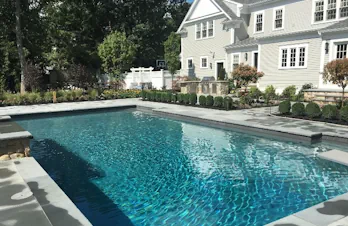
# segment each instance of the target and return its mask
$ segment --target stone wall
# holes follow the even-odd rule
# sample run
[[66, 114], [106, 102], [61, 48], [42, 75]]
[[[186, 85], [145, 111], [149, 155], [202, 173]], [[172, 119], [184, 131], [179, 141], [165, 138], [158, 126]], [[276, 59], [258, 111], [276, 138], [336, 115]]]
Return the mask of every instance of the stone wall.
[[28, 138], [25, 138], [21, 139], [5, 140], [0, 142], [0, 161], [3, 160], [17, 159], [18, 158], [29, 157], [30, 153], [30, 139]]
[[186, 82], [180, 82], [181, 88], [181, 93], [195, 93], [198, 95], [212, 95], [223, 96], [228, 95], [229, 87], [229, 82], [227, 81], [214, 81], [206, 82], [208, 81], [203, 82], [193, 81], [188, 81]]
[[[304, 93], [304, 98], [306, 102], [315, 102], [319, 104], [320, 105], [335, 104], [342, 99], [342, 91], [334, 90], [314, 89], [312, 90], [306, 90]], [[348, 99], [348, 93], [345, 93], [345, 99]]]

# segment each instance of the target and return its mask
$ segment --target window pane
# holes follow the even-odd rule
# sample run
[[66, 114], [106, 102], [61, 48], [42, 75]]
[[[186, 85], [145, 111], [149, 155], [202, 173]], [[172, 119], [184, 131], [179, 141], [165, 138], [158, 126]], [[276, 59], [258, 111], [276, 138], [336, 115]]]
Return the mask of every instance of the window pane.
[[207, 62], [207, 58], [201, 58], [201, 67], [204, 68], [208, 67]]
[[239, 55], [233, 55], [233, 69], [236, 69], [239, 65]]
[[347, 44], [340, 44], [342, 45], [337, 45], [337, 59], [343, 59], [347, 57]]
[[202, 25], [203, 29], [202, 27], [202, 37], [205, 38], [207, 37], [207, 25], [208, 24], [204, 23]]
[[262, 25], [263, 21], [263, 14], [257, 14], [256, 17], [256, 32], [262, 31], [263, 29]]
[[209, 21], [208, 24], [208, 30], [209, 28], [208, 32], [208, 36], [211, 37], [214, 35], [214, 25], [213, 21]]
[[197, 24], [196, 27], [196, 39], [200, 39], [201, 37], [201, 24]]
[[299, 54], [300, 54], [299, 57], [299, 65], [300, 67], [304, 67], [305, 65], [305, 53], [306, 49], [303, 47], [302, 47], [298, 50], [300, 51]]
[[282, 67], [287, 67], [287, 49], [283, 49], [282, 52]]
[[336, 0], [328, 0], [328, 4], [327, 17], [328, 20], [332, 19], [336, 19]]
[[348, 0], [342, 0], [341, 2], [340, 17], [348, 17]]
[[296, 65], [296, 48], [291, 48], [290, 51], [291, 55], [290, 53], [290, 67], [295, 67]]
[[323, 21], [324, 17], [324, 1], [322, 0], [323, 1], [318, 1], [316, 2], [315, 11], [315, 20], [316, 22], [321, 21]]
[[189, 59], [188, 62], [188, 68], [191, 69], [193, 68], [193, 63], [192, 59]]
[[281, 9], [277, 10], [276, 9], [275, 22], [275, 28], [282, 28], [282, 21], [283, 23], [282, 19], [283, 20], [282, 16], [283, 18], [282, 14], [283, 16], [283, 10]]

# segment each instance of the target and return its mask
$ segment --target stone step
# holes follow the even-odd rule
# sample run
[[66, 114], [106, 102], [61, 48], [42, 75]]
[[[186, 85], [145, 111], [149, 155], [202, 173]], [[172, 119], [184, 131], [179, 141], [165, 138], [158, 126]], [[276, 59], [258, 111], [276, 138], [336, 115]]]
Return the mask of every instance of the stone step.
[[323, 159], [337, 163], [347, 166], [348, 166], [348, 152], [346, 152], [338, 150], [332, 150], [330, 151], [321, 153], [317, 156], [322, 159]]

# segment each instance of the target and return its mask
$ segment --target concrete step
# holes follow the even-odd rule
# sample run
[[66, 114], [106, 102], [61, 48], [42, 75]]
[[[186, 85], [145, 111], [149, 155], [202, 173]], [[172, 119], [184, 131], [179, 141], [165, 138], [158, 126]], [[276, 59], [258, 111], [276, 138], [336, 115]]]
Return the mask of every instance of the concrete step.
[[348, 152], [346, 152], [338, 150], [332, 150], [330, 151], [321, 153], [317, 156], [322, 159], [323, 159], [337, 163], [347, 166], [348, 166]]

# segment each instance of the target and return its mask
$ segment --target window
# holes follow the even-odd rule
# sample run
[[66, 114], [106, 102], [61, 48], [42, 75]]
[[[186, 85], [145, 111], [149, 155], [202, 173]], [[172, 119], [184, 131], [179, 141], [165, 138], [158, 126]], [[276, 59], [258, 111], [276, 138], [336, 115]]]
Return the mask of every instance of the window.
[[308, 50], [308, 44], [304, 44], [300, 45], [288, 46], [280, 47], [280, 51], [279, 55], [280, 57], [279, 68], [282, 69], [304, 68], [308, 67], [307, 66]]
[[284, 8], [277, 8], [279, 9], [274, 9], [274, 27], [275, 31], [277, 29], [281, 29], [283, 28], [283, 24], [284, 16], [283, 18], [284, 12]]
[[208, 57], [201, 57], [201, 68], [208, 68]]
[[192, 58], [188, 58], [187, 61], [187, 68], [189, 69], [193, 69], [193, 59]]
[[201, 39], [201, 24], [196, 24], [196, 39]]
[[341, 18], [348, 17], [348, 0], [341, 0], [340, 12], [340, 16]]
[[337, 19], [336, 18], [336, 1], [338, 0], [328, 0], [327, 16], [327, 20]]
[[281, 67], [287, 67], [287, 49], [282, 49], [282, 58]]
[[207, 21], [202, 23], [196, 24], [196, 38], [197, 40], [206, 38], [210, 37], [209, 38], [214, 36], [214, 21]]
[[234, 70], [239, 66], [240, 62], [240, 54], [233, 54], [233, 62], [232, 60], [233, 64], [233, 70]]
[[263, 32], [263, 17], [264, 13], [262, 12], [258, 12], [260, 13], [255, 13], [255, 33], [259, 32]]
[[324, 19], [324, 0], [320, 0], [320, 1], [315, 2], [315, 17], [314, 21], [316, 22], [323, 21]]
[[343, 59], [347, 57], [347, 44], [339, 44], [341, 45], [337, 45], [337, 59]]

